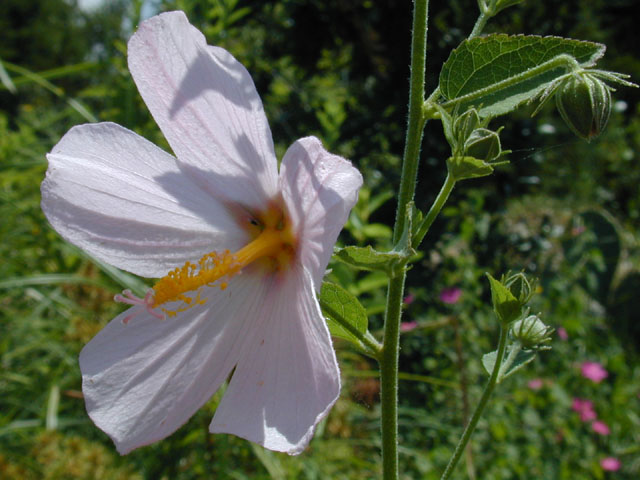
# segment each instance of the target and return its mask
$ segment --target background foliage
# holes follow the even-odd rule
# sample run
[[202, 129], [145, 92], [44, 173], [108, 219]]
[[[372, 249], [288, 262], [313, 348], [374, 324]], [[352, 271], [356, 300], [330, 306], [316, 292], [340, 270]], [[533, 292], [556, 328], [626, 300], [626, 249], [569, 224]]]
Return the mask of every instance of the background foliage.
[[[320, 137], [328, 149], [355, 161], [367, 181], [344, 234], [344, 242], [389, 248], [405, 125], [411, 12], [411, 2], [350, 0], [205, 0], [109, 1], [84, 10], [71, 0], [2, 0], [0, 14], [0, 259], [0, 477], [21, 479], [368, 478], [378, 474], [378, 387], [373, 363], [336, 340], [345, 386], [341, 399], [304, 454], [294, 458], [265, 451], [233, 436], [209, 435], [206, 431], [218, 395], [170, 439], [119, 458], [107, 437], [92, 425], [83, 409], [77, 352], [120, 308], [110, 300], [115, 293], [139, 280], [93, 261], [58, 237], [46, 222], [39, 207], [39, 185], [46, 169], [45, 154], [72, 125], [97, 120], [118, 122], [169, 149], [136, 91], [126, 66], [126, 42], [140, 20], [159, 11], [182, 8], [212, 43], [226, 47], [249, 69], [262, 96], [280, 157], [292, 140], [311, 133]], [[484, 271], [497, 275], [510, 269], [523, 269], [541, 279], [535, 308], [548, 324], [566, 329], [568, 340], [555, 339], [552, 349], [499, 387], [456, 478], [637, 478], [640, 471], [640, 320], [639, 181], [640, 113], [637, 89], [621, 89], [606, 133], [590, 144], [575, 139], [550, 105], [533, 120], [527, 107], [506, 118], [501, 144], [513, 151], [510, 164], [488, 178], [465, 182], [457, 189], [427, 238], [422, 258], [409, 274], [405, 320], [418, 325], [403, 335], [401, 357], [401, 468], [406, 478], [439, 478], [486, 377], [480, 356], [494, 349], [497, 330]], [[487, 31], [565, 36], [605, 43], [609, 50], [599, 66], [640, 78], [634, 0], [544, 0], [508, 8], [488, 26]], [[434, 88], [442, 62], [472, 28], [477, 13], [474, 0], [431, 2], [427, 83]], [[437, 122], [427, 125], [416, 204], [428, 208], [446, 174], [447, 147]], [[358, 273], [336, 263], [330, 278], [361, 297], [374, 329], [380, 327], [385, 279], [377, 273]], [[570, 408], [573, 397], [592, 399], [598, 417], [611, 427], [611, 435], [601, 437]], [[600, 361], [610, 374], [598, 385], [579, 375], [582, 361]], [[604, 472], [598, 462], [609, 455], [621, 459], [622, 469], [614, 474]], [[461, 299], [455, 304], [442, 303], [439, 293], [450, 286], [462, 289]], [[527, 386], [531, 379], [543, 379], [539, 389]]]

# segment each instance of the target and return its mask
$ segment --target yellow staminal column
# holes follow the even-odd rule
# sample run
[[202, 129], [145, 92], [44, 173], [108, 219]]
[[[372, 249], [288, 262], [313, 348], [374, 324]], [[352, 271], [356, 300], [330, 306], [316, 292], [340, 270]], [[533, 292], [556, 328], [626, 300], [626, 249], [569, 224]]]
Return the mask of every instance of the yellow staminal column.
[[[227, 251], [222, 253], [214, 252], [205, 255], [195, 264], [190, 262], [170, 272], [153, 286], [153, 301], [152, 308], [160, 307], [163, 312], [171, 317], [196, 305], [206, 303], [206, 298], [202, 299], [198, 290], [203, 286], [216, 286], [224, 290], [229, 279], [246, 267], [262, 259], [268, 259], [264, 266], [269, 270], [278, 271], [286, 267], [294, 257], [296, 241], [288, 221], [280, 209], [271, 208], [260, 217], [257, 236], [246, 246], [234, 253]], [[174, 310], [169, 310], [161, 307], [165, 302], [182, 301], [183, 305]], [[197, 292], [195, 296], [188, 296], [187, 292]]]

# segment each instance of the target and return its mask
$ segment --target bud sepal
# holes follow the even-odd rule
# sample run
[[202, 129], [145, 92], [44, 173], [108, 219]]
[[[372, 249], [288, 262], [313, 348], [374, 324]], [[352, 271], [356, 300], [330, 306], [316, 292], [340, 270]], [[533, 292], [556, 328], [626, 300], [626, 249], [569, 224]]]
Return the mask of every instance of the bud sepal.
[[531, 116], [535, 115], [550, 98], [555, 95], [557, 109], [565, 122], [574, 134], [588, 141], [598, 136], [606, 127], [610, 115], [612, 101], [611, 92], [616, 90], [604, 82], [606, 81], [629, 87], [637, 87], [637, 85], [625, 79], [630, 77], [624, 74], [580, 67], [552, 82], [539, 97], [540, 103]]
[[513, 339], [521, 344], [524, 349], [537, 351], [550, 349], [552, 347], [545, 345], [551, 341], [551, 336], [554, 331], [554, 329], [545, 325], [537, 315], [529, 315], [513, 324], [510, 332]]

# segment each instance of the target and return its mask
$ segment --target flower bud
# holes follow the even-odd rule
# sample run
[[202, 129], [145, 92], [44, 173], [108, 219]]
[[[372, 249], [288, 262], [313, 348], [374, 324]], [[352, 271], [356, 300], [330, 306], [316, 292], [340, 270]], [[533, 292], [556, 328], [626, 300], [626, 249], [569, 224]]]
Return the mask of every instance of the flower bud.
[[609, 87], [601, 80], [587, 73], [581, 73], [569, 77], [560, 88], [556, 96], [556, 104], [562, 118], [573, 132], [578, 136], [589, 141], [599, 135], [606, 126], [610, 115], [611, 107], [611, 95]]
[[535, 291], [535, 281], [530, 282], [523, 273], [518, 273], [508, 277], [505, 282], [505, 286], [509, 289], [513, 296], [520, 301], [521, 305], [524, 305], [530, 301]]
[[503, 281], [498, 281], [489, 274], [487, 273], [491, 289], [491, 294], [494, 311], [501, 322], [505, 327], [517, 319], [522, 315], [522, 305], [519, 301], [504, 284]]
[[498, 133], [485, 128], [478, 128], [473, 131], [466, 141], [464, 146], [466, 155], [489, 162], [499, 157], [502, 152]]
[[514, 323], [511, 330], [511, 334], [514, 339], [520, 342], [524, 349], [538, 350], [548, 348], [550, 348], [543, 344], [550, 342], [553, 329], [547, 326], [535, 315], [531, 315]]
[[464, 145], [466, 141], [471, 135], [474, 130], [480, 125], [480, 119], [477, 111], [473, 107], [455, 119], [453, 126], [454, 135], [459, 145]]

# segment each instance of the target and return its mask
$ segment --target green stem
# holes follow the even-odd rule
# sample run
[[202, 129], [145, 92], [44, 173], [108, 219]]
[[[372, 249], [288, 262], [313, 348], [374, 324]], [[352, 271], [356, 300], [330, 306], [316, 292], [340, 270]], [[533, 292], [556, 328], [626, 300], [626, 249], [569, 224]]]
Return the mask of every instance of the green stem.
[[426, 234], [447, 200], [456, 183], [455, 179], [448, 173], [446, 179], [442, 187], [430, 209], [427, 215], [422, 221], [412, 242], [412, 246], [416, 248], [420, 245]]
[[472, 435], [491, 395], [497, 382], [505, 352], [507, 343], [507, 330], [501, 325], [499, 341], [496, 359], [492, 372], [483, 392], [482, 396], [474, 412], [472, 417], [464, 431], [449, 462], [440, 480], [445, 480], [449, 478], [453, 471]]
[[408, 120], [407, 131], [396, 214], [393, 239], [394, 243], [399, 240], [404, 229], [406, 206], [414, 198], [422, 136], [425, 122], [422, 113], [425, 96], [426, 40], [427, 32], [427, 18], [428, 0], [415, 0], [412, 44], [411, 53], [411, 65]]
[[485, 11], [483, 11], [478, 18], [474, 26], [472, 31], [468, 37], [468, 39], [470, 39], [475, 37], [481, 33], [490, 17]]
[[468, 39], [474, 38], [480, 34], [484, 28], [488, 20], [496, 15], [495, 9], [497, 0], [490, 0], [490, 5], [482, 6], [479, 1], [480, 14], [476, 22], [472, 31], [468, 37]]
[[[413, 200], [417, 175], [420, 149], [425, 121], [423, 114], [423, 106], [425, 98], [426, 42], [427, 36], [428, 0], [414, 0], [413, 21], [408, 123], [401, 178], [393, 237], [395, 243], [400, 239], [405, 227], [407, 205]], [[384, 480], [396, 480], [398, 476], [398, 361], [400, 325], [406, 271], [404, 267], [398, 275], [390, 279], [388, 286], [384, 328], [383, 348], [380, 357], [381, 399], [381, 425], [383, 476]]]
[[504, 377], [504, 372], [507, 372], [513, 363], [516, 359], [519, 352], [521, 351], [522, 347], [520, 343], [516, 341], [512, 343], [511, 348], [509, 348], [509, 353], [507, 357], [504, 361], [501, 367], [498, 378], [496, 383], [500, 383]]
[[381, 425], [383, 476], [383, 480], [398, 480], [398, 428], [397, 424], [398, 416], [398, 363], [399, 341], [399, 329], [402, 297], [404, 288], [405, 272], [403, 274], [391, 280], [388, 287], [386, 316], [384, 330], [384, 340], [382, 353], [380, 361], [381, 399]]

